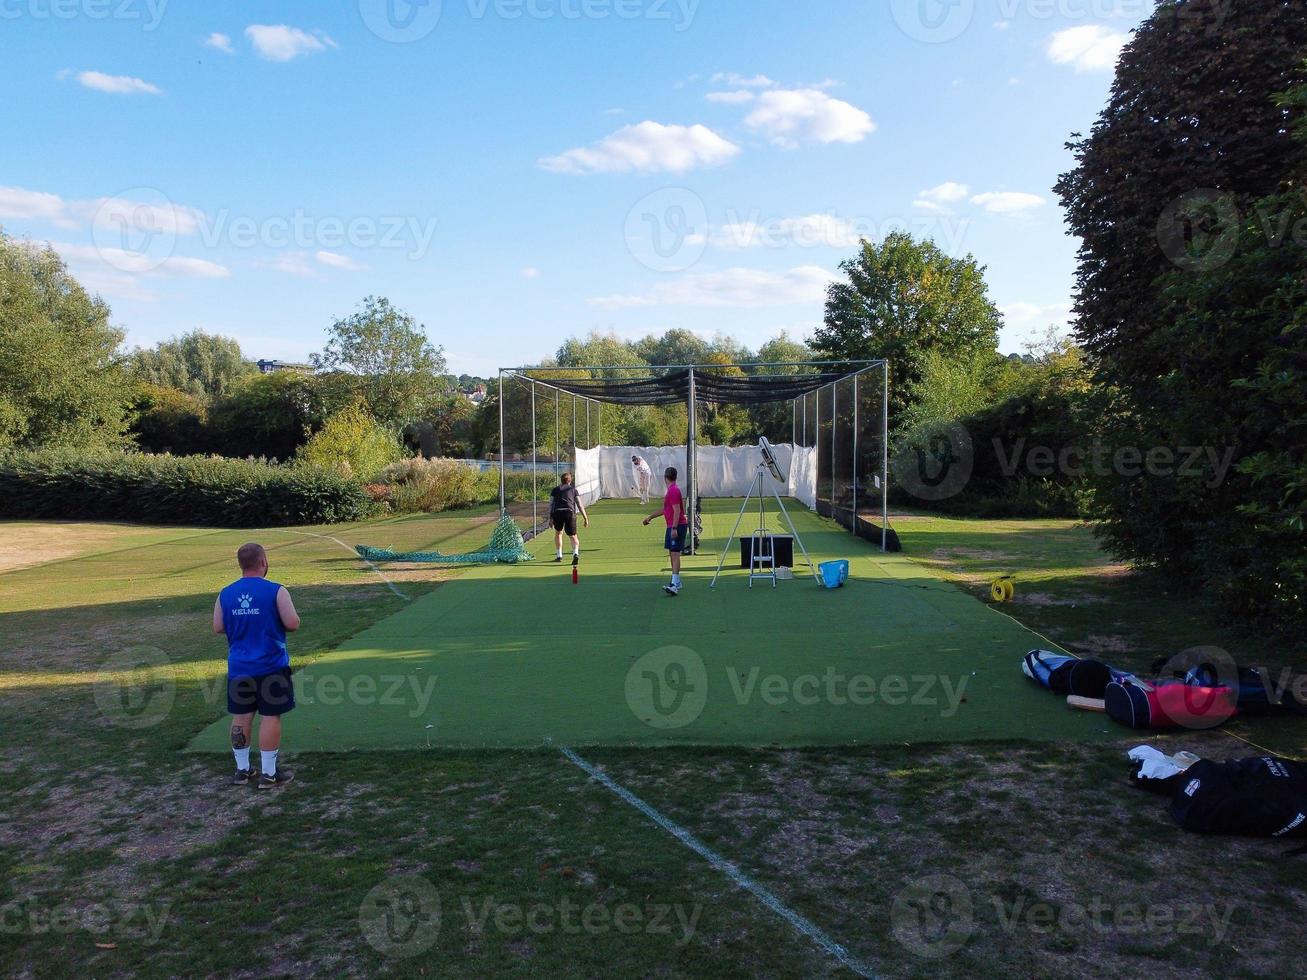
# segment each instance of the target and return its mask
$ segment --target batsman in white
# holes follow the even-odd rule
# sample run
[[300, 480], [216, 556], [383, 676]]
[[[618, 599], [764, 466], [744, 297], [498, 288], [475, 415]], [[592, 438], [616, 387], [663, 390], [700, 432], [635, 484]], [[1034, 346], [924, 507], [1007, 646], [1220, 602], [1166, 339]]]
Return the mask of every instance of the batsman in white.
[[649, 464], [641, 457], [637, 455], [632, 455], [632, 463], [635, 479], [635, 485], [633, 489], [639, 493], [641, 503], [647, 505], [649, 501], [650, 486], [653, 474]]

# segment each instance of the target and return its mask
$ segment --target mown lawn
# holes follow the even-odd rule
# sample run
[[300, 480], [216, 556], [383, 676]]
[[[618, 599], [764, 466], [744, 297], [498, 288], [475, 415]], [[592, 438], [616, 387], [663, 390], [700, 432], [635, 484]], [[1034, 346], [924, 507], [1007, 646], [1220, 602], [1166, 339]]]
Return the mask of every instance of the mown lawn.
[[[298, 780], [274, 795], [225, 786], [229, 762], [179, 752], [222, 709], [211, 693], [222, 670], [223, 643], [207, 631], [214, 591], [231, 578], [231, 554], [252, 532], [8, 523], [0, 580], [0, 973], [22, 976], [230, 975], [849, 976], [848, 970], [680, 842], [552, 751], [313, 754], [289, 760]], [[1169, 824], [1160, 801], [1125, 786], [1124, 739], [1103, 745], [1003, 744], [804, 750], [587, 750], [586, 758], [723, 856], [881, 976], [1298, 976], [1307, 945], [1297, 925], [1307, 907], [1300, 861], [1285, 861], [1283, 843], [1186, 837]], [[908, 553], [979, 596], [994, 573], [1017, 573], [1018, 599], [1004, 610], [1060, 645], [1137, 667], [1195, 644], [1218, 644], [1251, 663], [1302, 664], [1303, 645], [1230, 631], [1209, 621], [1201, 597], [1171, 594], [1101, 557], [1087, 529], [1065, 521], [962, 521], [907, 516], [897, 522]], [[272, 550], [272, 576], [292, 584], [306, 624], [295, 644], [297, 667], [440, 584], [448, 573], [427, 568], [374, 575], [349, 555], [353, 543], [453, 552], [483, 545], [494, 514], [482, 512], [260, 534]], [[1155, 741], [1220, 757], [1257, 751], [1227, 734], [1207, 731]], [[1300, 723], [1235, 729], [1285, 752], [1307, 756], [1307, 729]]]

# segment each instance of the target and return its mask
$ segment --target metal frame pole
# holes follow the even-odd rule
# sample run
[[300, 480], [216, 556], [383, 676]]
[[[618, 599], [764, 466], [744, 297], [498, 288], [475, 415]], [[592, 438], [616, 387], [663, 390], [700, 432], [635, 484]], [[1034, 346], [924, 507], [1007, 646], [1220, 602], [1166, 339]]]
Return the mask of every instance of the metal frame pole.
[[858, 374], [853, 376], [853, 434], [852, 457], [852, 478], [853, 498], [852, 502], [853, 522], [853, 530], [856, 537], [858, 529], [858, 513], [859, 467], [860, 461], [858, 452], [859, 418], [859, 403]]
[[688, 374], [688, 383], [689, 405], [687, 451], [687, 478], [688, 506], [686, 517], [690, 525], [690, 529], [687, 535], [688, 554], [693, 556], [696, 552], [694, 546], [694, 530], [696, 513], [697, 479], [696, 469], [697, 445], [697, 394], [694, 368], [690, 368]]
[[591, 400], [587, 398], [585, 402], [586, 414], [586, 421], [587, 449], [593, 449], [593, 444], [591, 439], [590, 416], [590, 410]]
[[574, 393], [572, 396], [572, 425], [571, 429], [572, 447], [572, 460], [571, 464], [574, 470], [576, 466], [576, 454], [578, 446], [577, 441], [577, 407], [576, 403], [577, 397]]
[[536, 407], [536, 387], [533, 381], [531, 387], [532, 431], [532, 483], [533, 487], [532, 498], [532, 532], [538, 527], [537, 501], [538, 493], [538, 461], [537, 438]]
[[501, 514], [506, 513], [504, 459], [505, 455], [504, 406], [504, 377], [502, 369], [499, 376], [499, 491]]
[[889, 392], [889, 365], [887, 360], [884, 365], [883, 409], [882, 424], [882, 445], [883, 449], [882, 472], [882, 552], [887, 551], [888, 537], [888, 490], [889, 482], [888, 478], [889, 460], [888, 430]]
[[555, 448], [553, 468], [555, 479], [558, 475], [558, 470], [560, 459], [561, 446], [560, 439], [560, 416], [559, 393], [557, 389], [554, 390], [555, 412]]
[[831, 423], [832, 427], [831, 448], [831, 500], [832, 516], [835, 516], [837, 495], [836, 453], [838, 432], [837, 417], [837, 382], [832, 382], [832, 404]]
[[819, 514], [819, 480], [821, 444], [820, 433], [820, 390], [814, 392], [814, 440], [813, 444], [814, 450], [814, 487], [818, 497], [816, 503]]

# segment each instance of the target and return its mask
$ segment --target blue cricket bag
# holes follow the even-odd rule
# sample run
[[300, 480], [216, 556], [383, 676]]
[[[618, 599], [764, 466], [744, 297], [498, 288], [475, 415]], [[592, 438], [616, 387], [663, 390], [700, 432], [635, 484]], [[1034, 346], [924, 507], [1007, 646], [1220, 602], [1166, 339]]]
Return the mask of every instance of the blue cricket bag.
[[1022, 665], [1023, 673], [1044, 688], [1058, 694], [1103, 699], [1108, 685], [1116, 677], [1124, 674], [1099, 661], [1074, 657], [1041, 650], [1033, 650], [1026, 655]]

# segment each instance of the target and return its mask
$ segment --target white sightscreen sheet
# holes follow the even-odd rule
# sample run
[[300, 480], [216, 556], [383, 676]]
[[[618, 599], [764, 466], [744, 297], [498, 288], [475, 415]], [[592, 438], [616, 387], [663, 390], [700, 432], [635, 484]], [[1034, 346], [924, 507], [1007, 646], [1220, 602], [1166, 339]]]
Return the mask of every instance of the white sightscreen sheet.
[[[668, 466], [677, 468], [683, 486], [686, 470], [686, 447], [605, 447], [577, 449], [575, 463], [575, 481], [584, 503], [588, 505], [602, 498], [630, 499], [639, 497], [632, 456], [637, 454], [648, 463], [653, 472], [649, 493], [652, 499], [660, 498], [667, 490], [663, 474]], [[757, 446], [729, 447], [700, 445], [698, 449], [697, 491], [700, 497], [742, 497], [750, 490], [762, 457]], [[811, 509], [816, 509], [816, 447], [772, 446], [778, 462], [788, 478], [785, 487], [778, 487], [769, 472], [764, 471], [764, 491], [777, 490], [802, 502]]]

